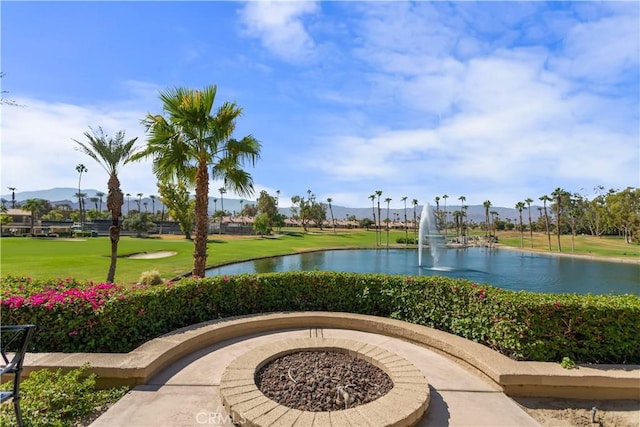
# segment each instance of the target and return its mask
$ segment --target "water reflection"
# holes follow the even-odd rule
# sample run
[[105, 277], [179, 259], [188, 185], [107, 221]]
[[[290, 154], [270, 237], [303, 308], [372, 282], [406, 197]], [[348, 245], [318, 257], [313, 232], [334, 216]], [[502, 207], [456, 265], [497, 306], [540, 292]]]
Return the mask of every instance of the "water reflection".
[[515, 251], [483, 248], [448, 249], [440, 255], [438, 268], [432, 268], [430, 253], [423, 254], [423, 267], [418, 267], [416, 250], [391, 249], [371, 250], [335, 250], [298, 254], [233, 264], [209, 270], [206, 275], [234, 274], [278, 271], [317, 270], [410, 275], [437, 275], [471, 280], [480, 283], [487, 283], [508, 289], [538, 292], [565, 293], [620, 294], [629, 293], [640, 295], [640, 266], [636, 264], [625, 264], [549, 256]]

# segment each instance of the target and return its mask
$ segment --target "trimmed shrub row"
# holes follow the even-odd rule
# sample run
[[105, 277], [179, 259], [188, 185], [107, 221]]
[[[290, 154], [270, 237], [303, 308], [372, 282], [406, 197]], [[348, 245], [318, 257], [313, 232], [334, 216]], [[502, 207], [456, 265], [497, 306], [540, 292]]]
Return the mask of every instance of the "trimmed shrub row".
[[635, 295], [609, 296], [515, 292], [458, 279], [327, 272], [288, 272], [251, 275], [224, 276], [184, 280], [157, 286], [126, 289], [110, 284], [78, 283], [71, 279], [39, 281], [11, 277], [3, 279], [2, 315], [4, 324], [35, 323], [39, 328], [33, 338], [31, 352], [126, 352], [151, 339], [181, 327], [213, 319], [266, 312], [315, 310], [352, 312], [394, 318], [443, 330], [486, 345], [516, 360], [559, 361], [566, 357], [581, 363], [640, 364], [640, 297]]

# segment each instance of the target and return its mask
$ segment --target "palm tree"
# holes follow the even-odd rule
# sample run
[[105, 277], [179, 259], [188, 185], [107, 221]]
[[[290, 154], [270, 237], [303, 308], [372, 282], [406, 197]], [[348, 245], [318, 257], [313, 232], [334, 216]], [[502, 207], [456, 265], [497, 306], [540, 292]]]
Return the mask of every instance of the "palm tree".
[[151, 199], [152, 205], [152, 214], [156, 214], [155, 208], [155, 204], [156, 196], [154, 195], [150, 195], [149, 198]]
[[[376, 228], [377, 228], [376, 220], [375, 207], [375, 201], [376, 195], [375, 193], [369, 196], [370, 200], [371, 198], [372, 203], [373, 223]], [[378, 246], [378, 235], [376, 230], [376, 246]]]
[[418, 238], [417, 233], [418, 233], [417, 214], [416, 210], [419, 203], [417, 199], [413, 199], [412, 201], [413, 207], [413, 212], [414, 232], [414, 239], [417, 243]]
[[89, 200], [94, 203], [94, 208], [95, 206], [96, 211], [98, 211], [98, 204], [99, 198], [97, 197], [90, 197]]
[[141, 206], [143, 193], [137, 193], [138, 200], [136, 200], [137, 205], [138, 209], [138, 212], [141, 213]]
[[533, 200], [534, 199], [528, 198], [524, 201], [527, 205], [528, 212], [528, 216], [530, 235], [530, 247], [533, 248], [533, 233], [531, 215], [531, 204]]
[[522, 212], [525, 207], [525, 203], [523, 202], [517, 202], [515, 206], [519, 213], [520, 232], [521, 236], [521, 247], [522, 249], [524, 245], [523, 240], [524, 231], [523, 226], [522, 216]]
[[380, 190], [376, 190], [375, 193], [377, 197], [377, 202], [378, 220], [377, 233], [379, 233], [379, 238], [380, 246], [382, 241], [381, 233], [382, 229], [381, 228], [381, 217], [380, 198], [383, 192]]
[[496, 211], [492, 211], [490, 212], [492, 225], [491, 227], [493, 231], [493, 233], [494, 239], [491, 240], [490, 247], [496, 242], [497, 236], [497, 232], [496, 228], [497, 218], [500, 214]]
[[194, 264], [192, 273], [196, 276], [204, 276], [206, 267], [208, 224], [208, 203], [210, 172], [213, 179], [221, 178], [227, 188], [241, 196], [253, 194], [253, 181], [251, 175], [243, 169], [245, 161], [255, 164], [260, 155], [260, 144], [252, 135], [246, 136], [239, 140], [232, 138], [237, 118], [242, 114], [242, 108], [235, 103], [225, 102], [212, 114], [217, 90], [216, 86], [208, 86], [201, 90], [185, 88], [175, 88], [161, 92], [160, 97], [163, 103], [163, 115], [148, 114], [144, 121], [148, 134], [147, 145], [137, 158], [152, 156], [154, 173], [164, 180], [185, 180], [195, 187], [195, 197]]
[[445, 193], [442, 197], [442, 198], [444, 201], [444, 219], [445, 237], [445, 241], [446, 243], [447, 227], [447, 220], [448, 222], [447, 214], [448, 216], [446, 205], [447, 198], [450, 197], [446, 194]]
[[460, 232], [461, 226], [461, 222], [462, 212], [459, 210], [455, 210], [453, 213], [454, 223], [456, 230], [456, 238], [460, 237], [461, 231]]
[[405, 246], [409, 245], [408, 244], [408, 236], [407, 217], [407, 206], [406, 202], [407, 200], [407, 196], [404, 196], [400, 198], [403, 201], [404, 205], [404, 219], [405, 239]]
[[40, 199], [27, 199], [22, 206], [22, 208], [30, 212], [31, 212], [31, 234], [35, 236], [35, 228], [34, 224], [37, 217], [44, 207], [44, 200]]
[[436, 229], [439, 230], [441, 229], [440, 224], [441, 221], [439, 204], [440, 198], [441, 197], [437, 196], [435, 198], [436, 208], [435, 217]]
[[389, 210], [391, 198], [386, 198], [385, 201], [387, 204], [387, 208], [386, 227], [386, 245], [388, 249], [389, 247]]
[[98, 210], [101, 211], [102, 211], [102, 208], [103, 198], [105, 195], [105, 193], [101, 192], [96, 192], [95, 195], [99, 200], [99, 206]]
[[120, 182], [117, 175], [119, 167], [129, 162], [136, 153], [135, 144], [137, 137], [125, 142], [125, 131], [120, 131], [112, 138], [106, 135], [100, 127], [97, 134], [93, 129], [91, 133], [85, 131], [84, 135], [89, 140], [87, 144], [75, 140], [80, 146], [79, 150], [83, 152], [100, 164], [109, 175], [108, 184], [107, 208], [111, 214], [112, 223], [109, 229], [109, 233], [111, 245], [111, 259], [106, 281], [112, 283], [115, 278], [118, 245], [120, 234], [119, 218], [122, 216], [123, 194], [120, 188]]
[[8, 188], [12, 193], [12, 209], [15, 209], [16, 202], [15, 197], [15, 193], [16, 187], [8, 187]]
[[460, 225], [462, 240], [463, 243], [466, 243], [465, 233], [464, 220], [464, 214], [465, 210], [464, 201], [466, 201], [466, 197], [465, 196], [461, 196], [457, 199], [461, 201], [461, 206], [460, 213], [461, 213], [459, 221], [460, 221]]
[[276, 207], [279, 207], [279, 200], [280, 190], [279, 189], [277, 190], [276, 191], [277, 196], [276, 201]]
[[243, 206], [244, 200], [242, 199], [239, 200], [240, 206], [240, 216], [244, 215], [242, 214], [243, 210]]
[[545, 221], [546, 232], [548, 239], [549, 251], [551, 251], [551, 242], [549, 226], [549, 220], [547, 208], [547, 202], [552, 200], [548, 195], [544, 195], [540, 197], [539, 196], [539, 200], [543, 201], [543, 205]]
[[[81, 192], [81, 177], [83, 172], [87, 172], [88, 171], [84, 164], [79, 164], [76, 166], [76, 170], [79, 174], [78, 193], [79, 195]], [[79, 197], [80, 220], [81, 226], [81, 230], [84, 231], [84, 213], [83, 215], [84, 207], [84, 201], [82, 197]]]
[[485, 225], [486, 229], [485, 236], [488, 240], [488, 238], [491, 232], [490, 228], [489, 219], [489, 209], [492, 205], [490, 201], [488, 200], [487, 200], [483, 202], [483, 206], [485, 210]]
[[130, 199], [131, 195], [130, 193], [126, 193], [127, 201], [127, 214], [129, 214], [130, 210]]
[[332, 224], [334, 233], [336, 233], [336, 226], [334, 217], [332, 209], [332, 198], [328, 197], [330, 198], [327, 198], [327, 202], [329, 207], [332, 220]]
[[558, 246], [558, 252], [562, 252], [561, 247], [560, 235], [561, 231], [561, 215], [563, 208], [562, 201], [565, 191], [560, 188], [556, 188], [552, 194], [555, 201], [556, 227], [556, 231]]
[[222, 234], [222, 224], [223, 218], [225, 214], [223, 201], [224, 193], [225, 195], [227, 190], [223, 187], [222, 187], [220, 188], [219, 188], [221, 207], [221, 214], [219, 218], [220, 227], [219, 228], [219, 234]]

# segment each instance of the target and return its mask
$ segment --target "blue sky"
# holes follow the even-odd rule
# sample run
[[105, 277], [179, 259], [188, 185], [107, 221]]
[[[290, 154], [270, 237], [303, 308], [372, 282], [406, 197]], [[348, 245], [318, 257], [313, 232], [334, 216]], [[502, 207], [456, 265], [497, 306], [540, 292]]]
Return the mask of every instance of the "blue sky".
[[[77, 186], [76, 164], [84, 163], [90, 171], [82, 176], [83, 187], [106, 191], [107, 174], [90, 159], [75, 150], [73, 139], [82, 140], [87, 128], [101, 126], [112, 135], [120, 129], [143, 145], [146, 137], [140, 121], [148, 113], [161, 113], [158, 91], [177, 86], [200, 88], [210, 84], [218, 85], [217, 102], [234, 101], [245, 109], [234, 136], [254, 135], [262, 144], [262, 158], [251, 171], [257, 191], [280, 192], [283, 206], [294, 195], [306, 196], [308, 188], [321, 200], [331, 197], [335, 205], [366, 208], [375, 189], [392, 198], [391, 207], [402, 207], [401, 196], [423, 203], [448, 193], [450, 204], [462, 195], [471, 206], [490, 199], [494, 206], [513, 207], [516, 202], [549, 194], [557, 187], [591, 196], [596, 185], [614, 189], [640, 185], [640, 3], [631, 2], [245, 2], [1, 2], [1, 89], [21, 107], [2, 106], [2, 194], [10, 185], [21, 191]], [[149, 162], [125, 165], [120, 174], [123, 192], [158, 194]], [[212, 198], [221, 183], [211, 182]]]

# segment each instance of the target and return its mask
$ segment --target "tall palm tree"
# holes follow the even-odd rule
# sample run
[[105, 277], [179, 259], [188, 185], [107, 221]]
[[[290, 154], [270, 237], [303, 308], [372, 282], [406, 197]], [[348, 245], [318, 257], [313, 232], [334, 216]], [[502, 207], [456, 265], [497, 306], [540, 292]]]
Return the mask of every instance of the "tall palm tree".
[[79, 146], [79, 150], [95, 160], [109, 174], [108, 185], [107, 208], [111, 214], [112, 223], [109, 229], [111, 248], [111, 256], [110, 265], [107, 276], [107, 282], [112, 283], [115, 277], [117, 258], [117, 251], [121, 227], [118, 219], [122, 216], [123, 197], [118, 176], [118, 169], [129, 162], [136, 153], [137, 149], [134, 145], [137, 140], [137, 137], [125, 142], [125, 131], [120, 131], [112, 138], [105, 134], [102, 128], [98, 128], [98, 133], [91, 129], [91, 133], [85, 131], [84, 135], [88, 139], [87, 143], [75, 141]]
[[539, 200], [543, 201], [543, 206], [545, 221], [546, 232], [548, 239], [549, 252], [550, 250], [551, 252], [551, 240], [549, 226], [549, 219], [547, 207], [547, 202], [551, 201], [552, 200], [548, 195], [544, 195], [540, 197], [539, 196]]
[[153, 156], [153, 173], [165, 180], [184, 180], [195, 187], [195, 208], [194, 255], [193, 276], [204, 276], [206, 267], [208, 224], [208, 203], [210, 172], [213, 179], [222, 179], [226, 188], [241, 196], [253, 194], [253, 181], [251, 175], [243, 169], [245, 162], [254, 163], [260, 156], [260, 144], [251, 134], [238, 140], [232, 137], [236, 126], [236, 121], [242, 113], [242, 108], [235, 103], [225, 102], [214, 113], [213, 108], [217, 90], [216, 86], [208, 86], [200, 90], [185, 88], [173, 88], [159, 93], [163, 104], [163, 115], [148, 114], [144, 121], [148, 134], [147, 145], [137, 158]]
[[528, 198], [524, 201], [527, 205], [528, 212], [528, 216], [530, 235], [530, 247], [533, 248], [533, 233], [531, 215], [531, 204], [533, 200], [534, 199]]
[[413, 207], [413, 213], [414, 233], [414, 239], [417, 244], [418, 237], [417, 235], [418, 231], [417, 214], [416, 210], [419, 203], [417, 199], [413, 199], [412, 201]]
[[127, 214], [129, 214], [130, 210], [130, 199], [131, 195], [130, 193], [126, 193], [127, 201]]
[[438, 233], [441, 228], [440, 224], [441, 220], [440, 213], [440, 209], [439, 205], [440, 197], [436, 195], [435, 199], [434, 199], [436, 204], [435, 221], [436, 230], [438, 230]]
[[8, 187], [8, 188], [12, 193], [12, 209], [15, 209], [16, 204], [15, 193], [16, 187]]
[[332, 209], [332, 198], [328, 197], [330, 198], [327, 198], [328, 207], [329, 207], [332, 220], [332, 224], [334, 233], [336, 233], [336, 225]]
[[377, 201], [378, 221], [377, 232], [379, 235], [379, 239], [380, 245], [382, 244], [382, 240], [381, 231], [382, 231], [381, 224], [381, 215], [380, 198], [383, 192], [380, 190], [376, 190], [375, 193], [377, 197]]
[[497, 218], [499, 215], [497, 211], [492, 211], [490, 212], [491, 218], [491, 223], [492, 221], [491, 227], [493, 231], [494, 240], [492, 238], [490, 246], [493, 246], [497, 239], [497, 228], [496, 230], [497, 224]]
[[444, 219], [445, 237], [445, 241], [446, 243], [447, 227], [447, 223], [448, 219], [447, 214], [448, 216], [446, 205], [447, 198], [450, 197], [446, 194], [445, 193], [442, 197], [442, 198], [444, 201]]
[[138, 208], [138, 212], [141, 213], [141, 206], [143, 193], [137, 193], [138, 200], [136, 200], [137, 206]]
[[[375, 228], [377, 228], [376, 218], [375, 207], [375, 201], [376, 195], [375, 193], [369, 196], [369, 197], [372, 202], [373, 223]], [[378, 246], [378, 234], [376, 229], [376, 246]]]
[[102, 208], [103, 198], [105, 195], [105, 193], [101, 192], [96, 192], [95, 195], [99, 200], [99, 206], [98, 210], [101, 211], [102, 211]]
[[562, 252], [561, 247], [560, 235], [561, 233], [561, 216], [563, 209], [562, 199], [565, 193], [564, 189], [556, 188], [552, 194], [555, 204], [554, 208], [556, 216], [556, 231], [558, 246], [558, 252]]
[[520, 235], [521, 233], [521, 247], [522, 249], [524, 245], [523, 240], [524, 231], [523, 226], [522, 216], [522, 212], [525, 207], [525, 203], [520, 201], [521, 202], [517, 202], [515, 206], [519, 213]]
[[155, 204], [156, 196], [154, 195], [150, 195], [149, 198], [151, 199], [152, 205], [152, 214], [156, 214], [155, 208]]
[[391, 198], [386, 198], [385, 201], [387, 204], [387, 208], [386, 227], [386, 247], [389, 248], [389, 228], [390, 230], [389, 223], [389, 211]]
[[408, 236], [407, 217], [407, 205], [406, 200], [407, 202], [407, 196], [400, 197], [404, 204], [404, 219], [405, 239], [405, 246], [409, 245], [408, 244]]
[[89, 200], [94, 203], [94, 208], [95, 206], [96, 211], [98, 211], [98, 206], [99, 198], [97, 197], [90, 197]]
[[466, 201], [466, 197], [465, 196], [461, 196], [457, 199], [461, 201], [461, 207], [460, 211], [461, 213], [459, 221], [460, 221], [460, 228], [461, 230], [460, 235], [461, 233], [463, 243], [466, 243], [466, 237], [464, 219], [464, 215], [465, 209], [464, 202]]
[[[76, 170], [79, 174], [78, 193], [79, 195], [81, 192], [81, 181], [82, 173], [88, 171], [84, 164], [79, 164], [76, 166]], [[79, 198], [80, 221], [81, 228], [84, 232], [84, 213], [83, 215], [84, 207], [84, 199], [80, 197]]]
[[456, 209], [453, 213], [454, 223], [456, 230], [456, 238], [460, 237], [461, 233], [461, 223], [462, 211]]
[[483, 206], [485, 210], [485, 225], [486, 229], [485, 236], [488, 240], [488, 238], [491, 232], [490, 227], [489, 210], [492, 205], [490, 201], [488, 200], [487, 200], [483, 202]]

